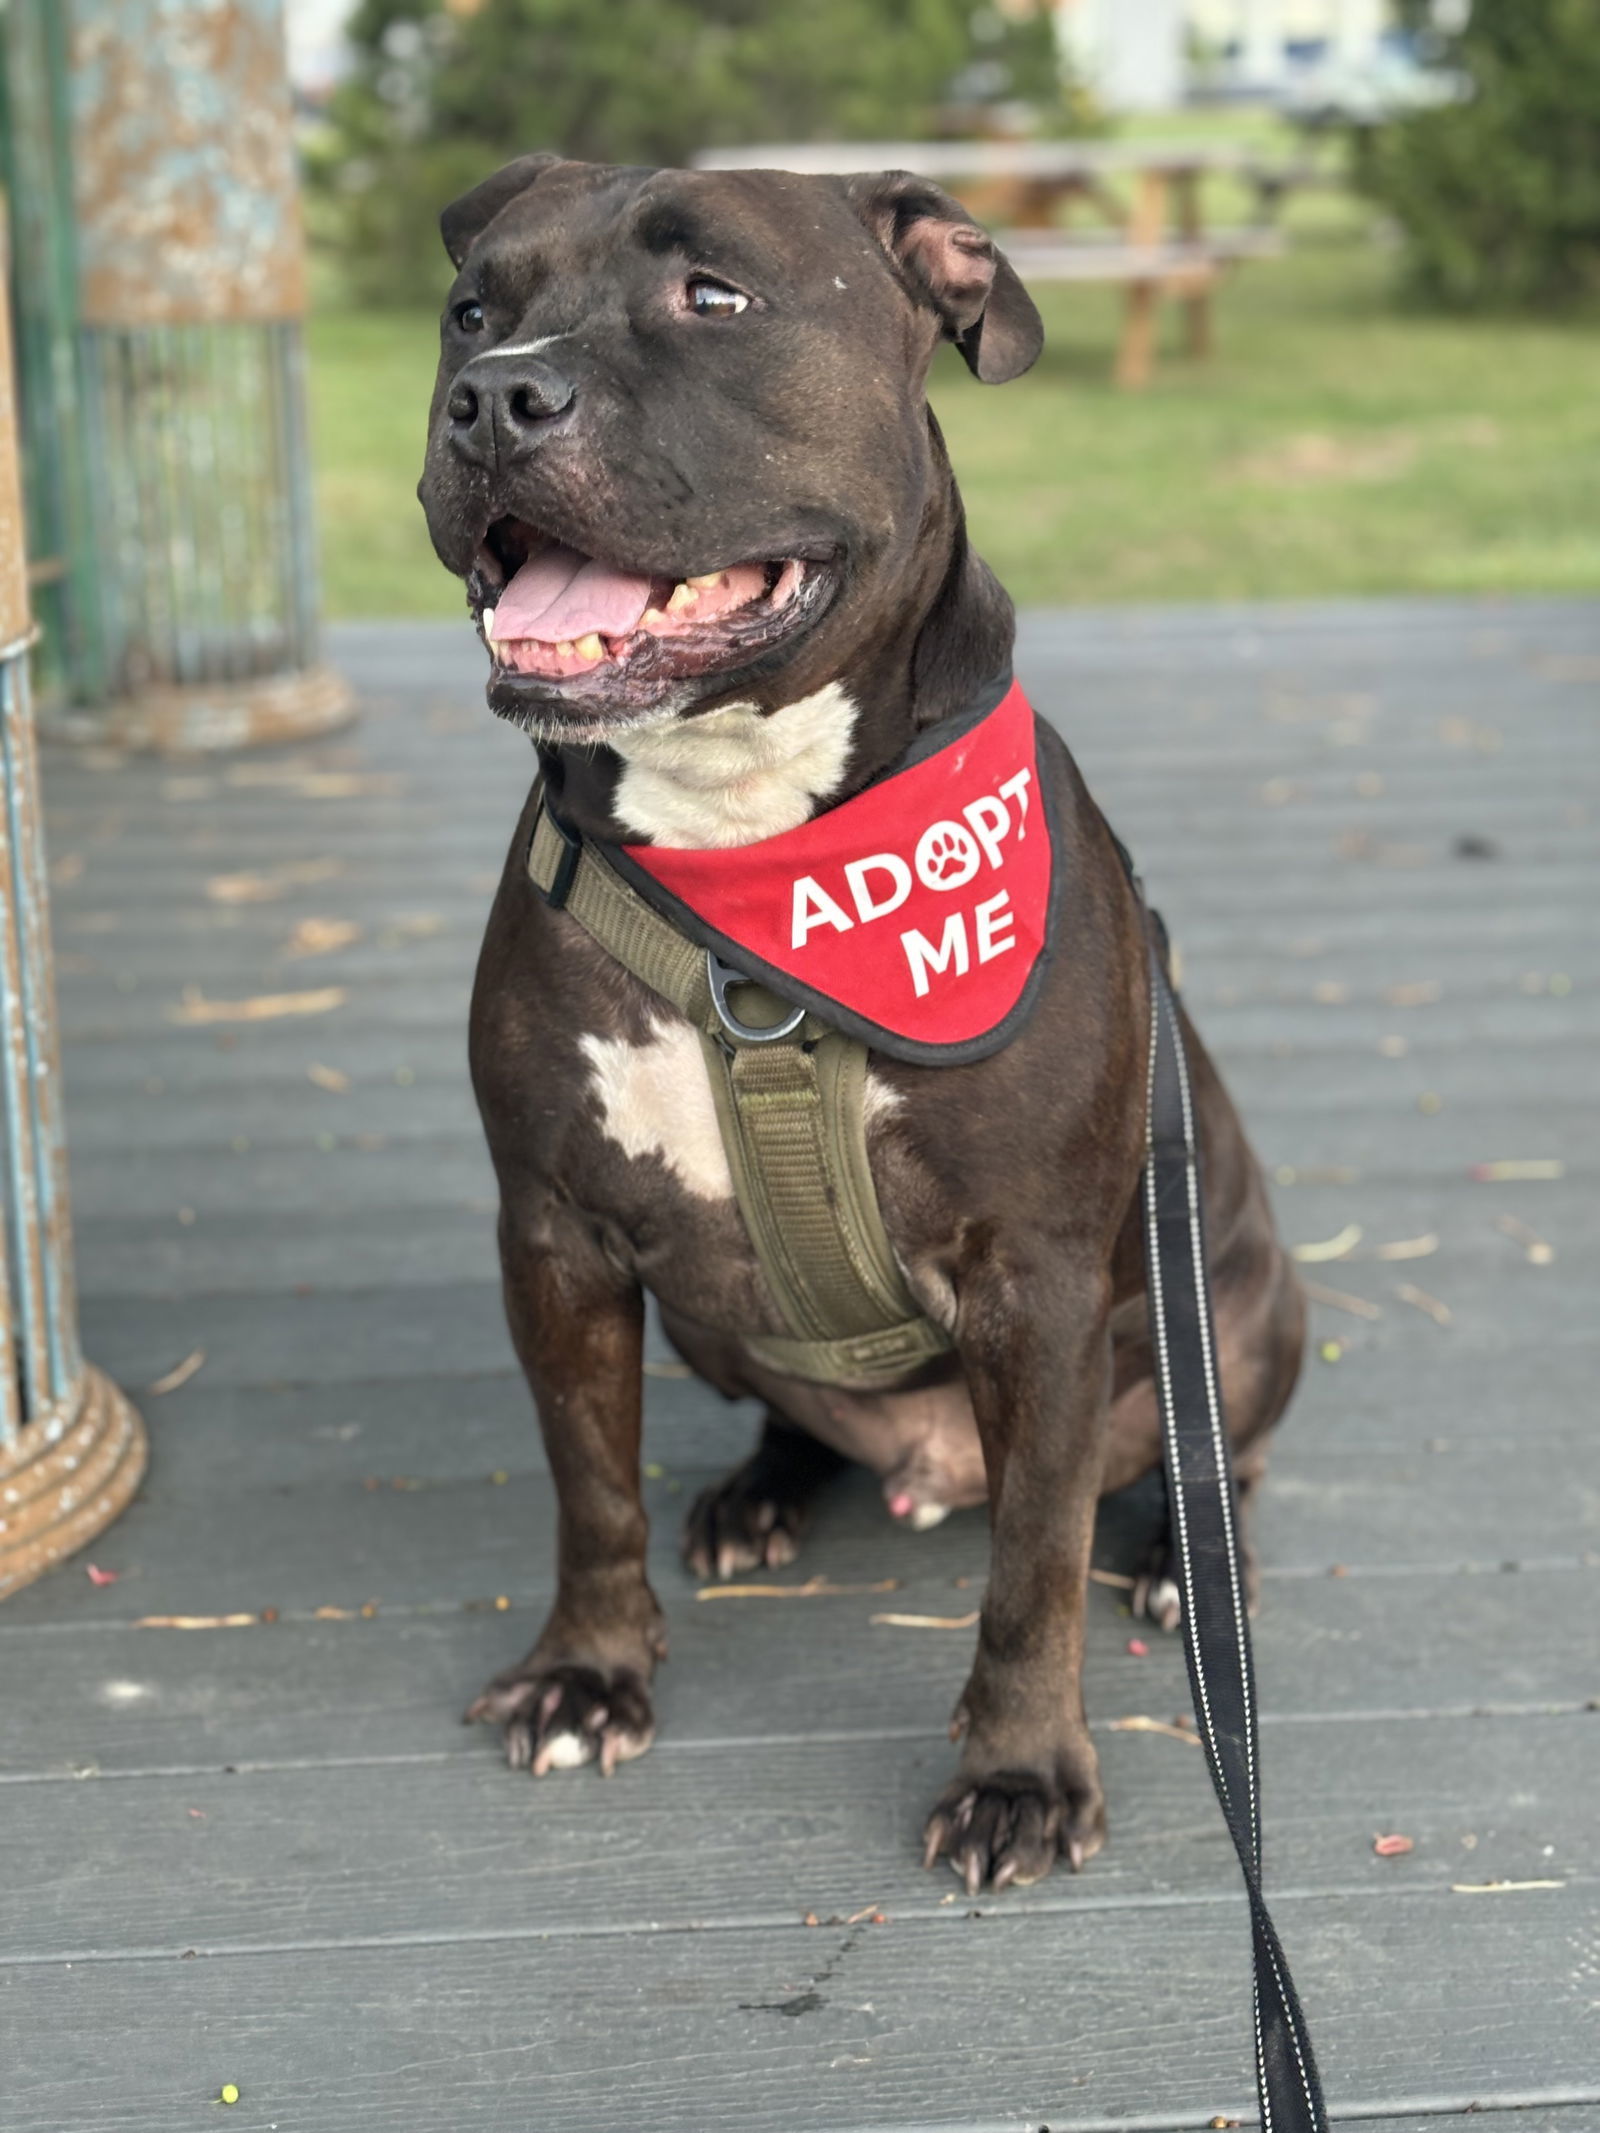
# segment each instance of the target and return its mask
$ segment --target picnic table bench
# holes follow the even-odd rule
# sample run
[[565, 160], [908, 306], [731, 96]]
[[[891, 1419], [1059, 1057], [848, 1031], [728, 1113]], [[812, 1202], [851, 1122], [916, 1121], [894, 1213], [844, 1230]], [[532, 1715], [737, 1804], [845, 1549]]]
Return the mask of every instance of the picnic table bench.
[[[1118, 283], [1128, 292], [1114, 373], [1119, 386], [1140, 387], [1153, 375], [1158, 304], [1169, 296], [1184, 305], [1186, 349], [1195, 358], [1210, 352], [1212, 290], [1230, 265], [1280, 252], [1284, 239], [1270, 219], [1285, 187], [1282, 169], [1253, 151], [1214, 144], [1151, 144], [970, 140], [966, 141], [770, 144], [704, 151], [696, 160], [699, 169], [774, 168], [809, 174], [842, 174], [905, 168], [954, 186], [973, 215], [986, 222], [1026, 282]], [[1200, 182], [1218, 172], [1238, 178], [1256, 192], [1257, 219], [1243, 228], [1206, 229]], [[1080, 202], [1099, 212], [1104, 232], [1073, 231], [1064, 226], [1066, 211]], [[1130, 181], [1126, 195], [1113, 184], [1118, 178]]]

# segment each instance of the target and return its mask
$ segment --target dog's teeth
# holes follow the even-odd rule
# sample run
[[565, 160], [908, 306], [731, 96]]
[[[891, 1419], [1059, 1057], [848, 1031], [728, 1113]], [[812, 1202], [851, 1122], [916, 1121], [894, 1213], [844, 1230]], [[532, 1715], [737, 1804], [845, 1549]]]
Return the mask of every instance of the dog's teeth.
[[572, 656], [575, 650], [574, 644], [570, 641], [559, 641], [556, 646], [557, 656], [566, 657]]
[[654, 624], [658, 624], [665, 619], [663, 612], [660, 608], [652, 607], [646, 610], [641, 618], [641, 627], [648, 627]]
[[667, 613], [680, 613], [697, 604], [700, 596], [689, 582], [680, 582], [675, 588], [667, 604]]
[[709, 590], [721, 585], [725, 573], [719, 572], [689, 578], [685, 581], [688, 586], [697, 590]]
[[493, 607], [486, 607], [482, 613], [482, 624], [486, 638], [492, 641], [493, 637], [493, 627], [497, 610]]
[[598, 633], [591, 632], [576, 642], [574, 649], [578, 656], [590, 660], [599, 660], [605, 656], [605, 648]]

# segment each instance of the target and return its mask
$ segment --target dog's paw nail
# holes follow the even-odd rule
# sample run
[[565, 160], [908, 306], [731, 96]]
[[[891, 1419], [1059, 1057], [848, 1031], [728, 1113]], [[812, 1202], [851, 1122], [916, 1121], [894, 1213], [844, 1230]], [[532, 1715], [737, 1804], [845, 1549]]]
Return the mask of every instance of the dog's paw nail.
[[975, 1846], [963, 1853], [961, 1869], [967, 1894], [971, 1897], [976, 1897], [980, 1891], [984, 1880], [984, 1863], [981, 1853]]
[[1069, 1838], [1066, 1849], [1068, 1862], [1071, 1871], [1076, 1874], [1082, 1871], [1087, 1855], [1085, 1845], [1079, 1838]]

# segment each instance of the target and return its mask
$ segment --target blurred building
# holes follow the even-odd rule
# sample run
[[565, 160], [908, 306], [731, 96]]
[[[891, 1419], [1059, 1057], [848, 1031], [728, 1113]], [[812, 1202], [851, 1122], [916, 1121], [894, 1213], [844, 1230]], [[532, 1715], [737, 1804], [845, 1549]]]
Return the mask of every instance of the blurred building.
[[1112, 113], [1178, 109], [1202, 82], [1215, 93], [1287, 98], [1311, 75], [1348, 82], [1353, 89], [1386, 68], [1386, 48], [1398, 30], [1394, 0], [1055, 0], [1058, 31], [1064, 53], [1092, 86], [1099, 102]]

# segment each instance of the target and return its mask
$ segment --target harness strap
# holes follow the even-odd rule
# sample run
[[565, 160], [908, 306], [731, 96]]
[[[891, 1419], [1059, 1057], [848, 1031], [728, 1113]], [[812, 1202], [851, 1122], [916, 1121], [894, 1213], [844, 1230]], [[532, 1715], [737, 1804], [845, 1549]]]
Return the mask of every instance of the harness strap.
[[770, 1292], [789, 1330], [785, 1335], [746, 1335], [749, 1350], [776, 1371], [816, 1381], [863, 1385], [893, 1378], [949, 1349], [948, 1338], [921, 1314], [906, 1286], [885, 1231], [868, 1162], [865, 1132], [866, 1045], [792, 1009], [774, 994], [710, 957], [646, 902], [591, 845], [561, 823], [541, 797], [527, 859], [528, 876], [550, 904], [568, 910], [612, 957], [682, 1013], [698, 1030], [738, 1204]]
[[1202, 1228], [1199, 1159], [1190, 1086], [1178, 1008], [1152, 928], [1150, 955], [1151, 1028], [1144, 1196], [1149, 1317], [1161, 1416], [1170, 1514], [1182, 1582], [1185, 1647], [1195, 1711], [1214, 1786], [1234, 1845], [1248, 1893], [1254, 1950], [1257, 2083], [1263, 2133], [1326, 2133], [1321, 2085], [1300, 2004], [1261, 1889], [1259, 1766], [1252, 1653], [1240, 1554], [1237, 1501], [1221, 1395]]

